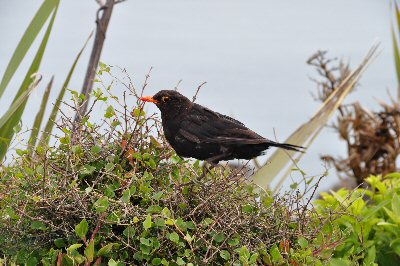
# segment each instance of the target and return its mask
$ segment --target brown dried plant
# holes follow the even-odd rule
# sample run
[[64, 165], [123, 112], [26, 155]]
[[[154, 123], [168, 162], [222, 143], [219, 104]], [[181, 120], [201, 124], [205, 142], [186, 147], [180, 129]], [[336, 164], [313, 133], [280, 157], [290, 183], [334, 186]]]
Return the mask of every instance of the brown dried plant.
[[[376, 112], [371, 111], [364, 107], [358, 102], [348, 105], [342, 105], [339, 109], [337, 120], [333, 127], [339, 134], [340, 138], [346, 142], [347, 146], [347, 158], [337, 158], [327, 155], [321, 157], [335, 167], [340, 177], [344, 179], [353, 177], [357, 185], [363, 184], [365, 178], [372, 174], [380, 174], [384, 175], [393, 172], [397, 171], [396, 160], [400, 152], [400, 106], [398, 102], [392, 100], [391, 104], [380, 102], [380, 105], [383, 110]], [[333, 92], [350, 71], [349, 65], [340, 60], [338, 64], [336, 59], [326, 59], [326, 52], [319, 51], [308, 60], [309, 64], [315, 67], [322, 80], [312, 79], [316, 82], [318, 91], [317, 100], [324, 101]]]

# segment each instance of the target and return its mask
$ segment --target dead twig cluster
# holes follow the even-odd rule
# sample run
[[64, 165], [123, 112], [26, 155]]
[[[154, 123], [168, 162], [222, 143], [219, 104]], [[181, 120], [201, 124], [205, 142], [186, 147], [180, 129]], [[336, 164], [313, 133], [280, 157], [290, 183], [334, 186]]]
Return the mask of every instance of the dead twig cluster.
[[[371, 111], [364, 107], [358, 102], [348, 105], [344, 105], [340, 106], [336, 124], [332, 126], [338, 133], [341, 139], [345, 141], [347, 145], [347, 154], [346, 158], [335, 158], [326, 154], [322, 158], [335, 167], [340, 176], [344, 180], [350, 177], [355, 179], [357, 185], [362, 184], [365, 178], [372, 174], [380, 174], [384, 175], [393, 172], [397, 171], [396, 160], [400, 152], [400, 145], [399, 141], [400, 133], [400, 104], [392, 99], [392, 104], [380, 103], [383, 110], [376, 112]], [[318, 94], [317, 99], [323, 102], [332, 93], [347, 76], [350, 72], [349, 66], [341, 61], [338, 64], [336, 59], [326, 59], [326, 52], [319, 51], [308, 60], [309, 64], [315, 67], [322, 80], [313, 79], [317, 85]]]

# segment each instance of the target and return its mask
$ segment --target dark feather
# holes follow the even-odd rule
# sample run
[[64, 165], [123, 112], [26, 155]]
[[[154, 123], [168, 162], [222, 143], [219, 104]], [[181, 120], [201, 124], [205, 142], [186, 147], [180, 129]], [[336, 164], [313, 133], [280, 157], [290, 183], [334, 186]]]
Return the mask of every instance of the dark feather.
[[[260, 155], [271, 146], [294, 151], [302, 151], [303, 147], [295, 145], [283, 143], [279, 143], [266, 139], [248, 128], [241, 122], [233, 118], [213, 111], [200, 105], [193, 103], [186, 97], [175, 91], [164, 90], [152, 97], [158, 102], [157, 105], [161, 111], [163, 128], [167, 139], [178, 155], [185, 157], [191, 157], [203, 160], [207, 160], [217, 164], [221, 160], [228, 160], [236, 158], [241, 159], [250, 159]], [[167, 96], [168, 101], [165, 100]]]

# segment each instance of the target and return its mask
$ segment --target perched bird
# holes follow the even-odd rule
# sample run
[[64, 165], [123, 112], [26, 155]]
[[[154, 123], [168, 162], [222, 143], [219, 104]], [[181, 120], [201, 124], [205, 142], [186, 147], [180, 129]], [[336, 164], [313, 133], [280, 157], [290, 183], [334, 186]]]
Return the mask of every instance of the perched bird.
[[161, 112], [162, 124], [165, 136], [167, 140], [179, 156], [186, 157], [192, 157], [201, 160], [205, 160], [213, 164], [217, 164], [220, 160], [242, 159], [251, 159], [260, 155], [271, 146], [282, 148], [288, 150], [301, 151], [302, 147], [295, 145], [283, 143], [278, 143], [265, 138], [246, 127], [243, 123], [230, 117], [213, 111], [205, 107], [193, 102], [178, 92], [173, 90], [161, 90], [153, 96], [148, 96], [140, 98], [142, 101], [155, 103]]

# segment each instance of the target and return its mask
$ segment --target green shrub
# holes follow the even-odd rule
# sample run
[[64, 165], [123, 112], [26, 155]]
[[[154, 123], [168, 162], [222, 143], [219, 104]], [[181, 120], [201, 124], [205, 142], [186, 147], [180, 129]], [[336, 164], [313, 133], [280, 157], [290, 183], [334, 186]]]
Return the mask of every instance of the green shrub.
[[[39, 147], [32, 157], [26, 150], [17, 150], [18, 156], [11, 165], [1, 167], [0, 197], [0, 255], [18, 264], [69, 265], [205, 265], [306, 264], [320, 264], [331, 257], [334, 245], [338, 239], [330, 221], [317, 214], [306, 195], [295, 190], [276, 197], [248, 183], [246, 170], [221, 166], [208, 170], [197, 161], [185, 160], [177, 156], [162, 138], [160, 122], [153, 116], [147, 117], [139, 105], [130, 112], [125, 108], [121, 110], [107, 102], [108, 98], [119, 100], [114, 96], [107, 96], [99, 89], [94, 91], [95, 104], [103, 102], [106, 106], [103, 120], [99, 123], [92, 122], [87, 115], [80, 125], [73, 124], [71, 117], [63, 116], [57, 126], [63, 134], [55, 137], [55, 145], [51, 147]], [[80, 104], [85, 98], [72, 91], [76, 105]], [[306, 183], [306, 190], [313, 189]]]
[[384, 178], [381, 176], [371, 176], [366, 179], [368, 188], [359, 188], [354, 191], [343, 189], [336, 192], [326, 193], [321, 193], [323, 200], [317, 200], [315, 203], [320, 212], [329, 215], [331, 210], [339, 214], [341, 210], [347, 212], [336, 219], [333, 223], [339, 227], [345, 236], [339, 245], [335, 249], [334, 256], [338, 261], [340, 257], [344, 265], [354, 265], [354, 263], [362, 265], [396, 265], [400, 260], [400, 174], [389, 174]]

